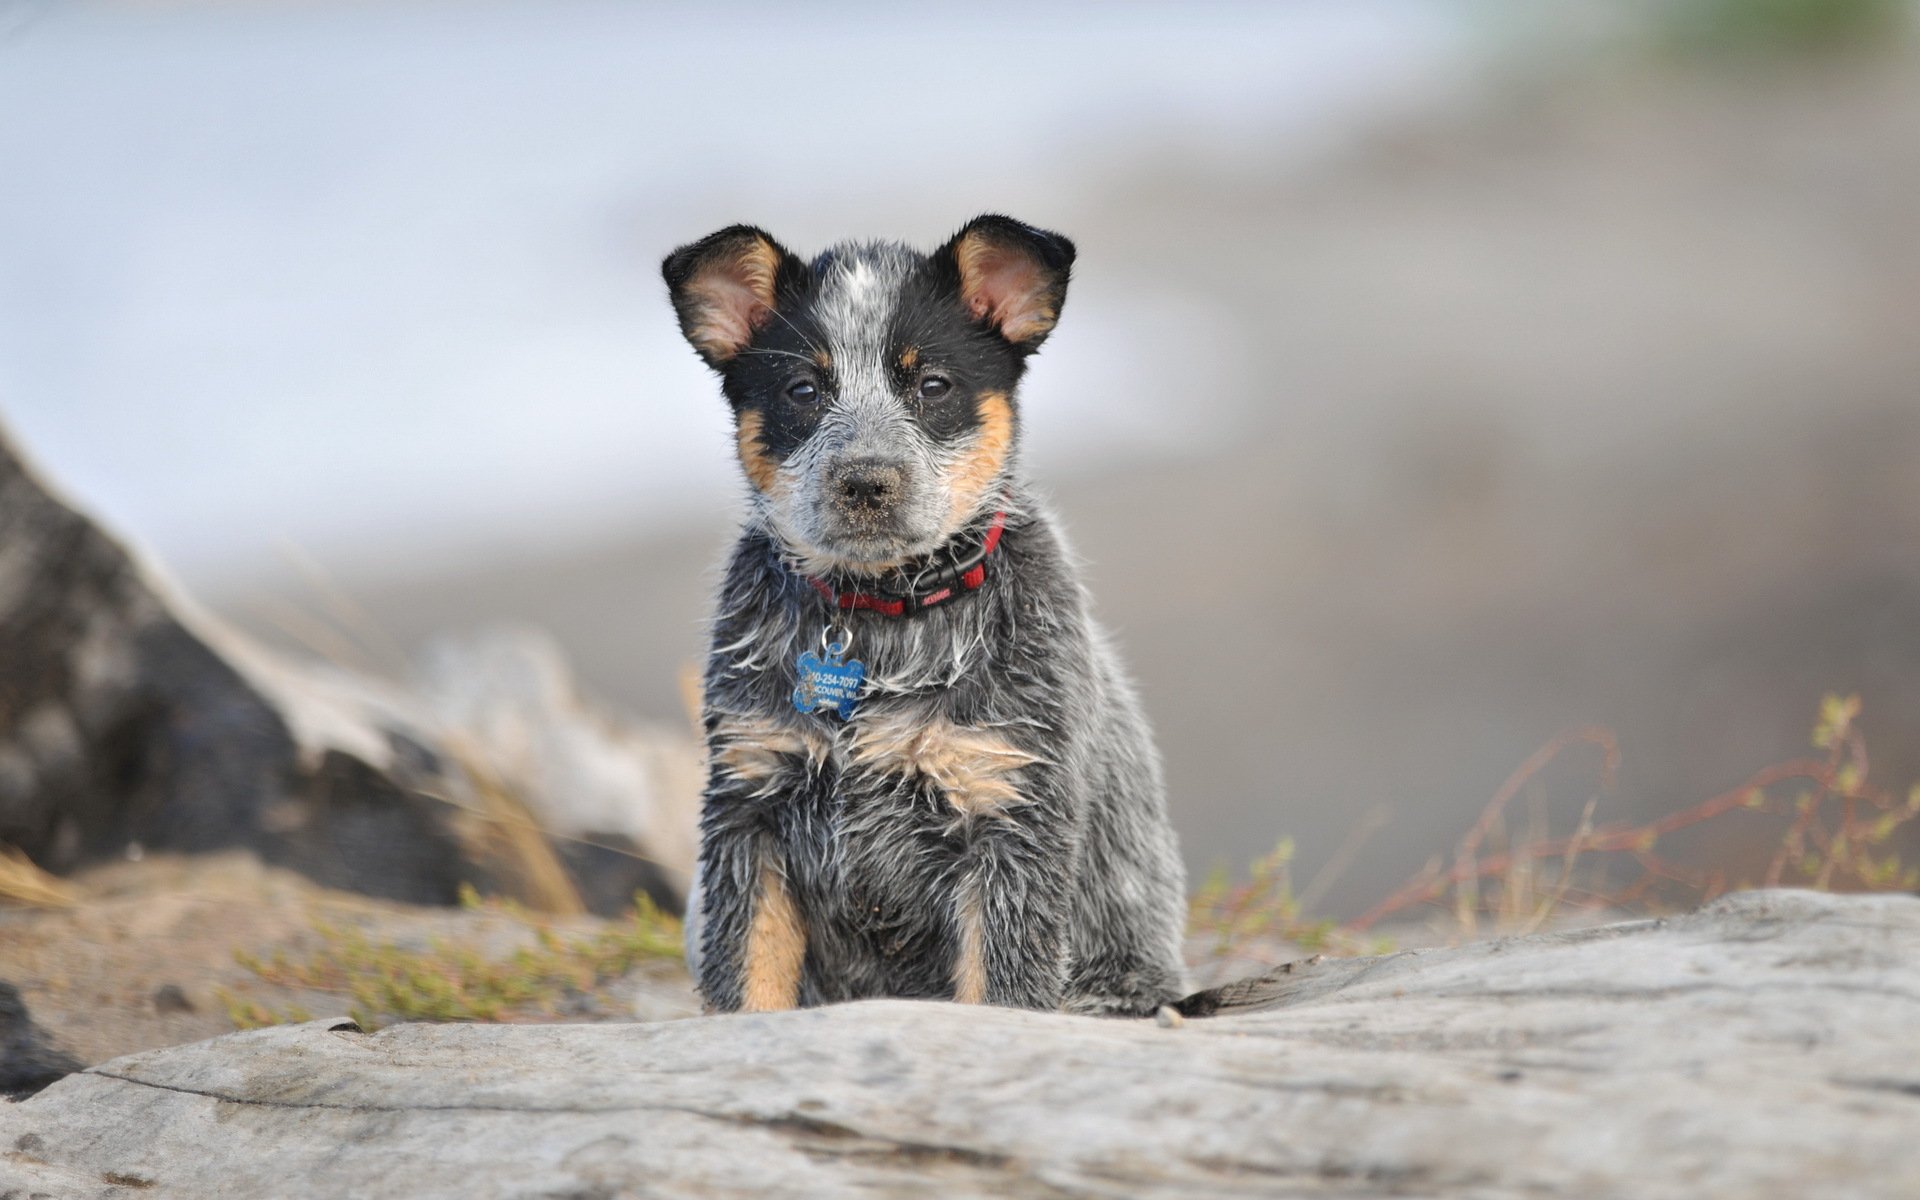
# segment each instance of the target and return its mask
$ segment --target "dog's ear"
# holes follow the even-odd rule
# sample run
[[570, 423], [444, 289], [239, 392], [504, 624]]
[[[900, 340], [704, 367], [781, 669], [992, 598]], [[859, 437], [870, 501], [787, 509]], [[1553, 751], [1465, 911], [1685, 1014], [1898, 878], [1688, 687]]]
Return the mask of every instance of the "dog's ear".
[[961, 301], [974, 319], [984, 321], [1025, 354], [1037, 349], [1052, 330], [1064, 300], [1075, 249], [1068, 238], [991, 213], [972, 220], [933, 256], [936, 266], [956, 280]]
[[717, 370], [749, 344], [755, 333], [773, 317], [781, 291], [805, 274], [805, 265], [764, 231], [749, 225], [734, 225], [676, 250], [663, 261], [662, 269], [682, 331], [706, 362]]

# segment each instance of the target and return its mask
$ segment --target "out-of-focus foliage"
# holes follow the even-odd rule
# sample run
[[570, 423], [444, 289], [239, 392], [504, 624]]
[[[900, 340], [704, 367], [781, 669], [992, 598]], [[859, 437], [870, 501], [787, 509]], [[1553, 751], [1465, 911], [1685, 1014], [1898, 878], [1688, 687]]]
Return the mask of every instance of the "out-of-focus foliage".
[[1346, 933], [1331, 919], [1307, 917], [1292, 882], [1293, 838], [1283, 838], [1271, 852], [1253, 861], [1245, 881], [1235, 881], [1224, 865], [1215, 868], [1202, 882], [1190, 901], [1190, 932], [1203, 941], [1203, 952], [1215, 959], [1228, 959], [1251, 944], [1283, 942], [1313, 953], [1358, 954], [1387, 952], [1392, 945], [1382, 938], [1363, 939]]
[[1686, 57], [1761, 55], [1782, 57], [1868, 48], [1896, 41], [1910, 29], [1915, 8], [1911, 0], [1657, 0], [1652, 6], [1654, 29], [1662, 47]]
[[[1870, 779], [1866, 743], [1857, 723], [1863, 705], [1858, 696], [1829, 695], [1823, 699], [1811, 738], [1822, 755], [1769, 764], [1736, 788], [1644, 823], [1595, 824], [1595, 806], [1612, 785], [1620, 754], [1612, 732], [1595, 726], [1571, 730], [1542, 747], [1506, 781], [1456, 848], [1450, 865], [1437, 855], [1424, 869], [1361, 916], [1342, 924], [1310, 917], [1291, 886], [1292, 840], [1252, 864], [1246, 882], [1235, 883], [1224, 869], [1216, 871], [1193, 897], [1190, 930], [1211, 942], [1206, 951], [1217, 959], [1248, 958], [1277, 943], [1336, 955], [1375, 952], [1385, 943], [1370, 931], [1384, 917], [1407, 917], [1422, 910], [1451, 914], [1459, 936], [1474, 936], [1486, 919], [1505, 932], [1526, 932], [1583, 910], [1656, 911], [1700, 903], [1734, 889], [1789, 886], [1851, 892], [1910, 891], [1920, 887], [1920, 865], [1905, 861], [1892, 847], [1895, 832], [1920, 816], [1920, 784], [1900, 793]], [[1571, 834], [1556, 835], [1543, 828], [1513, 837], [1505, 831], [1506, 808], [1537, 775], [1567, 749], [1585, 744], [1602, 751], [1601, 783]], [[1667, 843], [1684, 829], [1756, 818], [1773, 821], [1778, 829], [1769, 863], [1757, 875], [1734, 877], [1667, 857]]]

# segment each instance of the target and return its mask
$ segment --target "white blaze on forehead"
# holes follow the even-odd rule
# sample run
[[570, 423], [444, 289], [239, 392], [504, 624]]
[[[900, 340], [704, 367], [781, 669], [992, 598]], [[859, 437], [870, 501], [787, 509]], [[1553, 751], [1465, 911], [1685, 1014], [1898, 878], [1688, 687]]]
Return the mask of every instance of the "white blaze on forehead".
[[845, 307], [851, 310], [878, 310], [882, 302], [879, 274], [870, 263], [862, 259], [856, 259], [837, 272], [837, 278], [841, 285]]
[[816, 304], [816, 316], [827, 338], [843, 396], [880, 395], [889, 389], [885, 338], [898, 304], [900, 292], [914, 265], [914, 255], [903, 247], [880, 245], [837, 247], [822, 281]]

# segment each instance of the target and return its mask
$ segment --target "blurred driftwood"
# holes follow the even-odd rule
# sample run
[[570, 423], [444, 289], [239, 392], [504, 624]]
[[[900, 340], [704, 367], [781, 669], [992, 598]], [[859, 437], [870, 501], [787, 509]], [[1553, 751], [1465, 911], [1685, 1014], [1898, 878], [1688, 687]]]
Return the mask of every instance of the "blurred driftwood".
[[327, 885], [409, 902], [451, 903], [463, 882], [513, 895], [541, 908], [619, 910], [639, 888], [672, 906], [684, 896], [693, 850], [699, 757], [685, 734], [624, 728], [579, 701], [557, 650], [535, 634], [494, 634], [470, 645], [444, 644], [423, 680], [404, 684], [269, 651], [201, 610], [42, 480], [0, 430], [0, 839], [53, 873], [146, 849], [191, 852], [243, 847]]

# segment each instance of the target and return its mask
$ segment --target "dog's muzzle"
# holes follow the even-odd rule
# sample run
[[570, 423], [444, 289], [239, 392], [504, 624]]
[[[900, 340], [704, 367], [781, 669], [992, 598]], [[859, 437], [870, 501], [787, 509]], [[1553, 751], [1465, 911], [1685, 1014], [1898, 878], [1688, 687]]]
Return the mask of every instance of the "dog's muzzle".
[[839, 514], [865, 529], [872, 529], [888, 523], [891, 512], [905, 494], [908, 476], [902, 467], [879, 459], [856, 459], [837, 465], [830, 473], [828, 482], [831, 502]]

